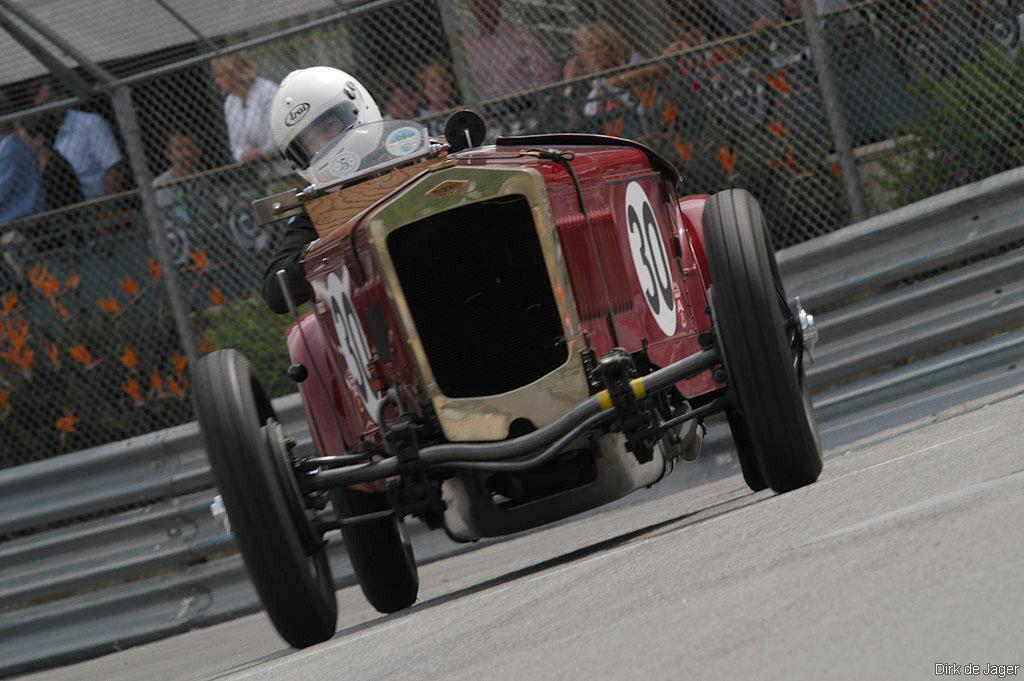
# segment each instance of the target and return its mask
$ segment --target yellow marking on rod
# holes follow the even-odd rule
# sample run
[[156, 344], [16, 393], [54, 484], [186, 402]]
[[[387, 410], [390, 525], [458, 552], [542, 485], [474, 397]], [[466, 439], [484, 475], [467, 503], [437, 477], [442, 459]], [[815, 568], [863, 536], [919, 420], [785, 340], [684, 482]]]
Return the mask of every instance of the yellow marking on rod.
[[604, 390], [596, 394], [599, 404], [602, 410], [606, 410], [612, 408], [612, 401], [608, 390]]
[[646, 395], [646, 389], [642, 379], [638, 378], [631, 381], [631, 384], [634, 394], [637, 399], [643, 399]]

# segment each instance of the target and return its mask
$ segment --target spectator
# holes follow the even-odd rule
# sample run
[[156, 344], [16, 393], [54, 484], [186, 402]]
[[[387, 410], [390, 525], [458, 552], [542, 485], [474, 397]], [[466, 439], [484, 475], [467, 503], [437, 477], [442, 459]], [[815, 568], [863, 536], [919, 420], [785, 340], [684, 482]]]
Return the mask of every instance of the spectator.
[[701, 45], [724, 38], [729, 32], [728, 24], [711, 0], [677, 0], [672, 7], [677, 38], [664, 49], [663, 55], [682, 53], [676, 61], [675, 68], [670, 62], [662, 61], [610, 78], [611, 83], [618, 88], [634, 87], [665, 78], [676, 68], [691, 90], [695, 90], [695, 78], [700, 79], [711, 65], [722, 60], [722, 52], [731, 52], [736, 49], [730, 45], [722, 45], [710, 52], [693, 50]]
[[[576, 54], [566, 65], [564, 73], [568, 79], [576, 75], [600, 72], [627, 64], [630, 56], [629, 47], [619, 33], [608, 22], [598, 22], [584, 26], [579, 29], [575, 43]], [[584, 116], [594, 116], [600, 113], [611, 111], [630, 103], [628, 92], [615, 86], [605, 77], [597, 77], [591, 81], [582, 112]]]
[[774, 26], [787, 19], [778, 0], [713, 0], [719, 12], [724, 19], [732, 34], [738, 34], [748, 32], [758, 33]]
[[386, 113], [383, 117], [384, 120], [392, 120], [394, 119], [405, 120], [416, 118], [418, 114], [418, 110], [415, 99], [407, 93], [405, 89], [397, 85], [391, 89], [386, 106]]
[[267, 157], [276, 157], [276, 150], [268, 121], [271, 102], [278, 88], [276, 84], [267, 79], [258, 76], [254, 61], [248, 52], [243, 51], [213, 60], [212, 69], [216, 85], [226, 97], [223, 106], [232, 156], [236, 162], [251, 162]]
[[[183, 184], [177, 181], [200, 172], [201, 150], [194, 134], [180, 129], [172, 129], [168, 136], [164, 151], [165, 156], [172, 165], [154, 179], [155, 194], [158, 205], [163, 209], [181, 210], [187, 216], [188, 208]], [[174, 186], [160, 186], [174, 183]]]
[[[802, 9], [798, 0], [715, 0], [733, 33], [750, 32], [759, 33], [775, 27], [780, 23], [802, 18]], [[814, 0], [819, 14], [847, 8], [849, 4], [849, 0]], [[844, 27], [859, 22], [859, 17], [852, 15], [844, 18]]]
[[[426, 117], [452, 108], [455, 104], [451, 78], [443, 60], [436, 56], [427, 60], [418, 71], [418, 84], [423, 100], [418, 113], [419, 118]], [[431, 135], [438, 138], [443, 135], [445, 121], [436, 117], [426, 123]]]
[[[849, 0], [816, 0], [815, 4], [819, 15], [839, 10], [848, 9], [850, 6]], [[786, 19], [798, 19], [802, 18], [802, 8], [799, 0], [781, 0], [783, 8], [786, 14]], [[857, 13], [848, 13], [840, 16], [842, 16], [842, 27], [848, 27], [862, 22], [862, 18]]]
[[[0, 123], [0, 285], [5, 289], [15, 285], [23, 276], [18, 244], [26, 240], [21, 231], [32, 228], [33, 224], [20, 223], [17, 229], [6, 229], [4, 224], [42, 211], [44, 207], [44, 198], [38, 164], [31, 150], [8, 123]], [[6, 96], [0, 91], [0, 114], [6, 114], [11, 110]]]
[[416, 99], [409, 91], [413, 84], [409, 82], [409, 78], [404, 70], [397, 69], [387, 71], [380, 76], [378, 83], [381, 92], [386, 93], [385, 106], [381, 110], [383, 120], [408, 120], [418, 117], [418, 105]]
[[473, 86], [478, 99], [491, 99], [515, 92], [541, 87], [557, 80], [560, 71], [534, 29], [501, 18], [502, 0], [466, 0], [479, 26], [479, 30], [465, 35], [464, 44]]
[[[0, 123], [0, 223], [7, 223], [42, 211], [45, 207], [45, 200], [38, 163], [31, 149], [12, 128], [9, 123]], [[6, 110], [6, 98], [0, 94], [0, 110]]]
[[[91, 200], [122, 191], [125, 179], [124, 163], [115, 138], [108, 124], [100, 115], [69, 108], [59, 119], [59, 127], [53, 146], [71, 165], [78, 177], [85, 200]], [[69, 96], [59, 80], [51, 79], [43, 82], [35, 98], [36, 104], [41, 105]]]
[[45, 211], [55, 210], [66, 206], [83, 202], [84, 196], [78, 177], [68, 160], [54, 147], [59, 125], [58, 117], [51, 114], [45, 114], [28, 122], [20, 132], [22, 138], [35, 153], [41, 173], [45, 199]]

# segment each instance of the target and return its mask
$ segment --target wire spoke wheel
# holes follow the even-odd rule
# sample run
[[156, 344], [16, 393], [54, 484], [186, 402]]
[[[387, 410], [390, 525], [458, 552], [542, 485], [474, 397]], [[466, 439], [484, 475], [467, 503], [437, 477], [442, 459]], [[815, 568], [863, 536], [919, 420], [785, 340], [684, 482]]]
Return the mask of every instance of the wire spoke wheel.
[[711, 306], [719, 344], [735, 408], [727, 413], [745, 479], [753, 490], [769, 487], [781, 493], [815, 482], [822, 468], [821, 446], [803, 365], [803, 338], [800, 326], [786, 296], [759, 205], [745, 190], [729, 190], [712, 196], [705, 205], [703, 223], [712, 278]]
[[204, 445], [238, 545], [250, 575], [271, 620], [282, 637], [295, 648], [302, 648], [328, 639], [335, 633], [337, 609], [333, 583], [322, 536], [313, 526], [292, 467], [288, 443], [271, 404], [247, 360], [237, 350], [218, 350], [202, 358], [194, 373], [194, 400]]

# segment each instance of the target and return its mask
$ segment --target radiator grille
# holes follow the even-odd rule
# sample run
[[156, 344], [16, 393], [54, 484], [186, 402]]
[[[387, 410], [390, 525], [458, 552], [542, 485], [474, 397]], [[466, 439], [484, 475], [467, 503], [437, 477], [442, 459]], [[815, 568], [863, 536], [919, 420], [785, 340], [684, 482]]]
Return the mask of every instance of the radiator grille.
[[524, 196], [514, 195], [462, 206], [404, 226], [388, 235], [387, 245], [433, 373], [442, 392], [449, 397], [478, 397], [506, 392], [532, 382], [561, 366], [567, 359], [567, 346], [528, 202]]

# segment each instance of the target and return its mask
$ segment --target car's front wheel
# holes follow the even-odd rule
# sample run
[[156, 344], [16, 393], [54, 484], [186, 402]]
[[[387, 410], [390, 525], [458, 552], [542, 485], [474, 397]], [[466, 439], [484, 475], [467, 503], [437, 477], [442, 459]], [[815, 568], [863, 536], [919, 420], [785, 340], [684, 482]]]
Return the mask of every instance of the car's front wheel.
[[273, 408], [247, 360], [237, 350], [218, 350], [202, 358], [193, 374], [195, 408], [208, 458], [238, 545], [252, 579], [273, 624], [283, 638], [294, 647], [301, 648], [329, 639], [336, 630], [337, 606], [333, 584], [322, 536], [312, 525], [292, 469], [288, 444]]
[[766, 485], [777, 492], [785, 492], [815, 482], [822, 468], [821, 446], [803, 365], [804, 339], [801, 327], [786, 297], [760, 207], [752, 195], [743, 190], [728, 190], [712, 196], [704, 206], [703, 225], [712, 280], [712, 312], [729, 387], [736, 407], [729, 417], [745, 478], [753, 490]]

